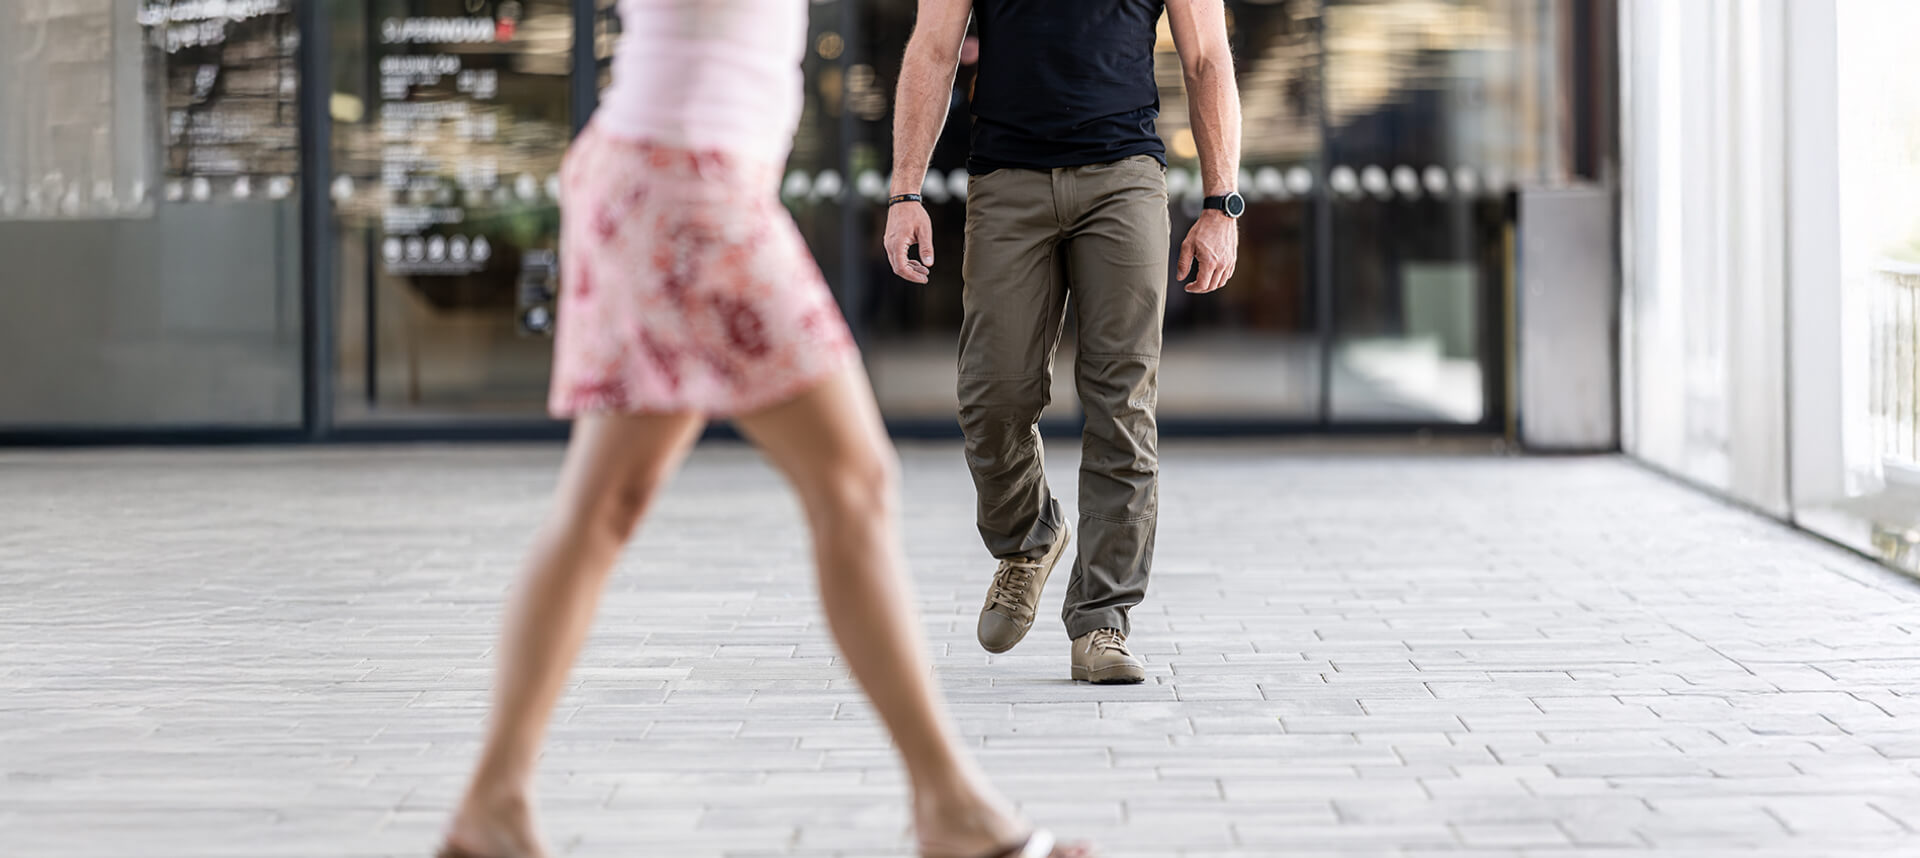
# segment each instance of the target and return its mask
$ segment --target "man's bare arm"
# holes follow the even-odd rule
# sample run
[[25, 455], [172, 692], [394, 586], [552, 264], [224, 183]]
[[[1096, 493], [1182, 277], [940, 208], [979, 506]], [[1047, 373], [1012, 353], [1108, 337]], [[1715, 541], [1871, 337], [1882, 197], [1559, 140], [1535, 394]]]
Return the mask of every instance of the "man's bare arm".
[[950, 97], [971, 8], [971, 0], [920, 0], [916, 23], [907, 47], [897, 90], [895, 107], [893, 194], [918, 193], [923, 185], [930, 156], [947, 118]]
[[[1204, 193], [1213, 197], [1236, 190], [1240, 157], [1241, 115], [1223, 0], [1166, 0], [1169, 23], [1182, 66], [1188, 96], [1190, 121], [1200, 159]], [[1181, 280], [1197, 268], [1187, 292], [1210, 293], [1226, 285], [1237, 264], [1238, 231], [1236, 222], [1221, 211], [1205, 210], [1184, 239], [1177, 270]]]
[[[920, 0], [917, 20], [905, 54], [895, 102], [894, 166], [890, 195], [918, 193], [923, 186], [930, 156], [945, 122], [960, 53], [971, 8], [971, 0]], [[892, 269], [900, 277], [914, 283], [927, 283], [934, 260], [931, 224], [927, 211], [919, 203], [907, 202], [889, 206], [883, 245]], [[918, 245], [918, 258], [910, 258], [909, 249]]]
[[1217, 195], [1236, 189], [1241, 139], [1241, 112], [1222, 0], [1167, 0], [1169, 24], [1182, 65], [1188, 96], [1190, 121], [1200, 158], [1205, 194]]

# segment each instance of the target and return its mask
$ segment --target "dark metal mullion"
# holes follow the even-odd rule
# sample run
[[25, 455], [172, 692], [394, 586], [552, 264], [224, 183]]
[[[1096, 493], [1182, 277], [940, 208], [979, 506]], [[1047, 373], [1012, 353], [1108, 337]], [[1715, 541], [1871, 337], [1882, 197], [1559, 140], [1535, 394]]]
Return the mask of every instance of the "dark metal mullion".
[[599, 71], [597, 52], [597, 36], [598, 10], [596, 0], [573, 0], [574, 23], [570, 91], [570, 122], [576, 136], [584, 127], [597, 107]]
[[331, 43], [329, 21], [330, 3], [295, 4], [296, 22], [300, 32], [297, 60], [300, 174], [302, 283], [302, 435], [309, 440], [324, 439], [332, 428], [334, 344], [332, 223], [330, 205], [331, 166], [330, 79], [328, 74]]
[[1588, 0], [1570, 0], [1562, 44], [1567, 51], [1570, 83], [1562, 89], [1569, 94], [1568, 109], [1571, 116], [1570, 164], [1567, 173], [1575, 179], [1600, 180], [1597, 133], [1599, 122], [1594, 110], [1599, 100], [1594, 97], [1597, 53], [1594, 42], [1600, 37], [1597, 28], [1588, 27], [1594, 20], [1595, 5]]
[[379, 403], [379, 363], [380, 359], [378, 314], [379, 290], [379, 265], [375, 252], [380, 246], [380, 236], [373, 227], [369, 226], [359, 231], [366, 250], [363, 254], [363, 333], [364, 341], [362, 351], [364, 357], [363, 378], [365, 404], [371, 410]]
[[[1598, 65], [1591, 77], [1597, 92], [1584, 95], [1600, 100], [1602, 140], [1595, 144], [1602, 148], [1595, 162], [1595, 178], [1607, 187], [1612, 206], [1611, 233], [1614, 318], [1611, 325], [1613, 428], [1614, 451], [1623, 451], [1624, 410], [1620, 405], [1627, 390], [1623, 376], [1621, 298], [1625, 287], [1624, 256], [1624, 220], [1622, 214], [1621, 116], [1622, 84], [1620, 11], [1614, 0], [1607, 0], [1598, 11], [1603, 42], [1592, 55]], [[1787, 199], [1788, 212], [1794, 200]], [[1788, 400], [1793, 392], [1789, 383]], [[1789, 443], [1791, 439], [1791, 424], [1789, 420]]]
[[[380, 377], [379, 303], [381, 230], [370, 223], [358, 232], [364, 244], [362, 281], [363, 321], [363, 400], [370, 413], [379, 405]], [[370, 10], [362, 16], [363, 72], [368, 93], [381, 91], [380, 53], [376, 46], [381, 44], [375, 14]], [[385, 107], [384, 95], [380, 98], [368, 98], [373, 107], [373, 115], [364, 119], [378, 127]], [[412, 350], [419, 344], [410, 342], [406, 346]]]
[[[1477, 348], [1481, 355], [1483, 408], [1479, 425], [1510, 436], [1509, 441], [1518, 442], [1518, 415], [1510, 405], [1510, 396], [1517, 399], [1518, 335], [1518, 301], [1520, 297], [1520, 245], [1518, 239], [1518, 194], [1509, 192], [1499, 200], [1499, 216], [1495, 219], [1498, 247], [1490, 254], [1485, 243], [1469, 232], [1466, 240], [1474, 249], [1477, 263], [1487, 272], [1479, 278], [1480, 324], [1481, 331]], [[1463, 221], [1472, 232], [1480, 215], [1469, 202]], [[1510, 419], [1514, 431], [1509, 432]]]
[[1332, 220], [1333, 210], [1329, 178], [1333, 168], [1335, 151], [1328, 104], [1326, 37], [1327, 7], [1333, 0], [1322, 0], [1314, 29], [1316, 45], [1316, 69], [1318, 96], [1316, 109], [1320, 140], [1320, 168], [1314, 184], [1314, 230], [1311, 268], [1316, 299], [1316, 327], [1320, 348], [1318, 425], [1327, 428], [1333, 424], [1332, 399], [1335, 323]]

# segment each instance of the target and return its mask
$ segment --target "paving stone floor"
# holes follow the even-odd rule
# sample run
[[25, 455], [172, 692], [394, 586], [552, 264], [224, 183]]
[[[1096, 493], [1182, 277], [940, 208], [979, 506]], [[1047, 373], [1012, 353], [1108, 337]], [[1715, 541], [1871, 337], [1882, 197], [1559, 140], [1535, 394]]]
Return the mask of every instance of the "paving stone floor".
[[[1113, 856], [1920, 855], [1920, 585], [1616, 459], [1322, 454], [1266, 445], [1168, 444], [1153, 598], [1133, 615], [1152, 678], [1143, 687], [1097, 688], [1067, 682], [1065, 634], [1050, 623], [1009, 656], [988, 657], [970, 639], [987, 571], [971, 531], [969, 482], [951, 445], [906, 447], [907, 527], [920, 600], [942, 677], [971, 745], [1028, 813], [1066, 832], [1095, 834]], [[483, 717], [499, 598], [544, 507], [557, 447], [0, 453], [0, 857], [425, 856], [474, 753]], [[547, 831], [561, 854], [584, 856], [906, 856], [900, 773], [826, 636], [816, 606], [795, 508], [773, 476], [743, 448], [703, 446], [620, 568], [588, 654], [561, 709], [543, 771]], [[1070, 502], [1073, 452], [1057, 442], [1052, 466]]]

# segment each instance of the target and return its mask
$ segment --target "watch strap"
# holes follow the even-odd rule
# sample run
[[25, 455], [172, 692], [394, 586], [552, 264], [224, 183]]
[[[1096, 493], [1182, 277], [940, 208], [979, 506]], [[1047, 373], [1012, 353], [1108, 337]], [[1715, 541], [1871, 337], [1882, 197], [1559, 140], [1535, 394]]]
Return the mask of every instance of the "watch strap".
[[1237, 197], [1242, 201], [1241, 206], [1243, 212], [1245, 207], [1244, 198], [1236, 190], [1226, 194], [1204, 197], [1202, 201], [1202, 210], [1215, 210], [1220, 211], [1232, 218], [1239, 218], [1239, 213], [1234, 212], [1229, 204], [1230, 200]]
[[894, 195], [889, 198], [888, 207], [906, 202], [921, 202], [923, 198], [921, 194], [915, 193], [908, 193]]

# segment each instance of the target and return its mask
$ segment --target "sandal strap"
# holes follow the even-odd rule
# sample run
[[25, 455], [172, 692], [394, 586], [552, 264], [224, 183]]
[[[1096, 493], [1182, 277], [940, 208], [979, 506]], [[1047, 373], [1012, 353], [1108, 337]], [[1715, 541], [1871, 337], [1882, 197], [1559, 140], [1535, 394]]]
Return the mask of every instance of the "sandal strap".
[[1046, 830], [1034, 830], [1023, 842], [1001, 851], [980, 857], [982, 858], [1049, 858], [1056, 844], [1054, 836]]

